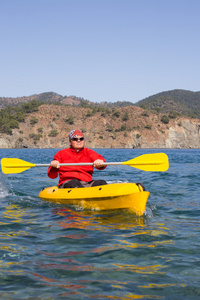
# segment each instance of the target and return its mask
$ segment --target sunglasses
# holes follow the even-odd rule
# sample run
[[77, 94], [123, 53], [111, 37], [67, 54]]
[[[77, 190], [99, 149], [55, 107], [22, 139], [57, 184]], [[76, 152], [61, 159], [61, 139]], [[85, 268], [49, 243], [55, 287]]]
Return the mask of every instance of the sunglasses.
[[70, 140], [75, 141], [77, 142], [78, 141], [83, 141], [84, 139], [84, 137], [80, 137], [82, 138], [73, 138]]

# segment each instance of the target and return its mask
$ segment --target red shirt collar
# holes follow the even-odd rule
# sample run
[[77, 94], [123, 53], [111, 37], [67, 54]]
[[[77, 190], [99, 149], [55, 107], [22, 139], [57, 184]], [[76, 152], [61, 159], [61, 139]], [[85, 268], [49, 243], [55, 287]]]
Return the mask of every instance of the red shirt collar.
[[74, 148], [70, 147], [70, 150], [75, 153], [79, 153], [79, 152], [83, 151], [84, 147], [82, 149], [78, 150]]

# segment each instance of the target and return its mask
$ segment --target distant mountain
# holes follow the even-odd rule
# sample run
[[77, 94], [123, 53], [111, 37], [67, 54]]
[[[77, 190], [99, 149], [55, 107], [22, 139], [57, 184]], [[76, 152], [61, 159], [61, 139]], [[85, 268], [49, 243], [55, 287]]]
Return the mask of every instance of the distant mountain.
[[47, 92], [30, 96], [19, 97], [15, 98], [4, 97], [0, 97], [0, 109], [8, 106], [9, 105], [14, 106], [22, 103], [31, 102], [32, 100], [36, 100], [42, 103], [47, 104], [52, 104], [68, 105], [80, 107], [93, 107], [98, 106], [111, 108], [116, 107], [138, 106], [147, 109], [156, 111], [161, 113], [168, 114], [173, 112], [187, 116], [187, 117], [198, 118], [200, 119], [200, 92], [194, 92], [186, 90], [176, 89], [174, 90], [166, 91], [153, 95], [135, 103], [130, 102], [126, 101], [118, 101], [113, 103], [109, 102], [105, 102], [97, 103], [90, 101], [80, 97], [72, 96], [63, 96], [53, 92]]
[[7, 107], [9, 105], [14, 106], [23, 103], [31, 102], [32, 100], [36, 100], [43, 103], [44, 104], [56, 104], [54, 103], [65, 105], [79, 106], [82, 107], [101, 106], [110, 108], [115, 107], [121, 107], [134, 106], [134, 103], [126, 101], [118, 101], [114, 103], [105, 102], [97, 103], [87, 100], [81, 97], [71, 96], [63, 96], [54, 92], [43, 92], [45, 93], [30, 95], [32, 96], [26, 96], [13, 98], [9, 97], [0, 97], [0, 109]]
[[31, 102], [32, 100], [36, 100], [45, 104], [52, 104], [58, 103], [66, 105], [79, 105], [83, 99], [84, 98], [80, 98], [73, 96], [63, 96], [53, 92], [45, 92], [45, 93], [30, 95], [32, 96], [26, 96], [13, 98], [9, 97], [0, 97], [0, 108], [4, 108], [8, 106], [9, 105], [14, 106], [23, 103]]
[[174, 90], [173, 90], [162, 92], [146, 98], [134, 104], [135, 106], [139, 106], [147, 109], [156, 110], [162, 113], [169, 113], [174, 111], [183, 115], [190, 117], [196, 118], [200, 118], [200, 92], [194, 92], [186, 90], [176, 89]]

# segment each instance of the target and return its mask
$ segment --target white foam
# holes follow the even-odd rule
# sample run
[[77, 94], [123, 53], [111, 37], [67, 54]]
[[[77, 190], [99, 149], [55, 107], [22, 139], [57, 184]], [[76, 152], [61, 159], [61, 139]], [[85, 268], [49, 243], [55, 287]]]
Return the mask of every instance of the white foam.
[[6, 186], [5, 177], [1, 172], [0, 174], [0, 198], [4, 198], [4, 197], [8, 196], [9, 193], [7, 188]]

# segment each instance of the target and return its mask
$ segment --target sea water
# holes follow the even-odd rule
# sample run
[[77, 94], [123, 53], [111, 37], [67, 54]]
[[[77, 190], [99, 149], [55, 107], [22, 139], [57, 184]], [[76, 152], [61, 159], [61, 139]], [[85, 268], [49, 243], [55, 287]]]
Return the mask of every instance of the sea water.
[[[80, 207], [67, 206], [46, 202], [38, 198], [38, 194], [42, 188], [58, 184], [58, 179], [52, 180], [47, 177], [47, 167], [36, 167], [18, 174], [0, 174], [0, 299], [153, 299], [200, 299], [200, 150], [105, 149], [95, 149], [109, 161], [125, 161], [144, 154], [162, 152], [168, 154], [170, 167], [167, 172], [146, 172], [127, 166], [108, 166], [104, 171], [94, 171], [94, 179], [105, 179], [108, 183], [117, 182], [142, 182], [151, 195], [147, 203], [146, 211], [143, 217], [138, 217], [128, 210], [101, 211], [101, 212], [85, 210]], [[19, 158], [32, 163], [49, 163], [58, 149], [0, 149], [0, 158], [7, 157]]]

